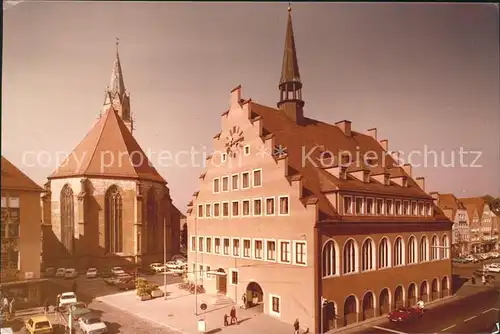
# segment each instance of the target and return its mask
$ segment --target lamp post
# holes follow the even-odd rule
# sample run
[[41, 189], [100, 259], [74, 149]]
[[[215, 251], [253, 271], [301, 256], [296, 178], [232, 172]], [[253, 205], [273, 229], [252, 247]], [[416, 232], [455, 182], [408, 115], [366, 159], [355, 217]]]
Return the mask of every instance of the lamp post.
[[166, 217], [164, 217], [163, 235], [164, 261], [164, 268], [163, 272], [164, 282], [164, 299], [167, 300], [167, 274], [166, 270], [167, 254], [167, 242], [166, 235], [167, 237], [166, 230], [167, 225], [166, 222]]

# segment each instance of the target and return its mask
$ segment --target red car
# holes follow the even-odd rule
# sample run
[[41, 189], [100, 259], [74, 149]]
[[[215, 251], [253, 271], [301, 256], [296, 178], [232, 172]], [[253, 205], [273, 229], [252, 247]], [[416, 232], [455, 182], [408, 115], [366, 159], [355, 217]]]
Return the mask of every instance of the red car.
[[423, 312], [421, 309], [415, 308], [400, 308], [389, 313], [388, 317], [390, 321], [395, 322], [404, 322], [418, 319], [422, 316]]

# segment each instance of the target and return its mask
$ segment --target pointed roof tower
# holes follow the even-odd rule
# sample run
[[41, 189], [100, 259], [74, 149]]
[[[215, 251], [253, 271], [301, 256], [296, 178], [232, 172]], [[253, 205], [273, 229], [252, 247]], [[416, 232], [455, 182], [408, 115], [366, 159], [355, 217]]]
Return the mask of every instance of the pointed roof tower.
[[119, 43], [119, 39], [117, 37], [116, 46], [116, 57], [113, 66], [110, 83], [106, 90], [104, 103], [101, 114], [105, 112], [111, 107], [115, 110], [122, 119], [131, 133], [133, 130], [133, 122], [130, 107], [130, 95], [125, 87], [122, 69], [120, 60], [118, 47]]
[[279, 83], [280, 99], [277, 105], [280, 110], [281, 110], [296, 123], [301, 124], [303, 120], [303, 108], [305, 103], [302, 99], [302, 85], [300, 77], [297, 55], [292, 23], [291, 7], [289, 4], [288, 11], [288, 17], [283, 58], [281, 78]]

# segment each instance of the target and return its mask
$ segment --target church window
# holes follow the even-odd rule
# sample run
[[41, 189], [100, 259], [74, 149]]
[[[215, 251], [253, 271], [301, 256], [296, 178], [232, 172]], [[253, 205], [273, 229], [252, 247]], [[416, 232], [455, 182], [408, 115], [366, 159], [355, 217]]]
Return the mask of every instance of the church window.
[[113, 185], [107, 191], [105, 197], [105, 248], [108, 253], [118, 253], [123, 252], [123, 229], [122, 214], [123, 216], [122, 207], [122, 196], [117, 186]]

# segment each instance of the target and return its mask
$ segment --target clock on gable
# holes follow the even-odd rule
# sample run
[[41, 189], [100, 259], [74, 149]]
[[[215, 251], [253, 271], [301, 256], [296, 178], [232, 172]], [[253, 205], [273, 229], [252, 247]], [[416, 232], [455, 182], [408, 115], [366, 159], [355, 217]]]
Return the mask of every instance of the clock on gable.
[[225, 146], [227, 155], [233, 158], [236, 157], [237, 153], [242, 146], [242, 143], [244, 139], [242, 130], [237, 126], [233, 126], [229, 131], [229, 133], [226, 139], [226, 141]]

